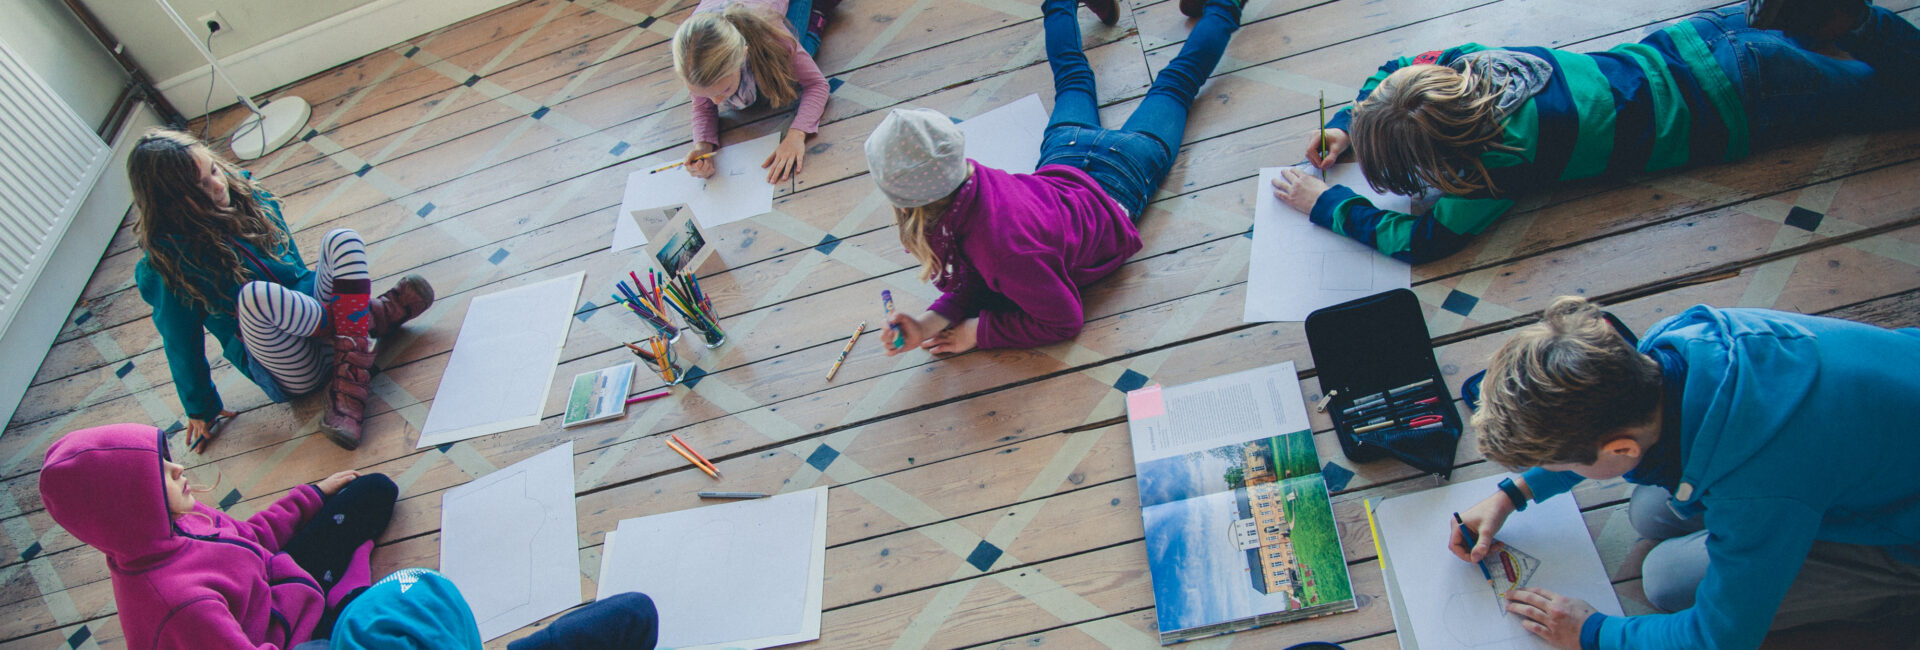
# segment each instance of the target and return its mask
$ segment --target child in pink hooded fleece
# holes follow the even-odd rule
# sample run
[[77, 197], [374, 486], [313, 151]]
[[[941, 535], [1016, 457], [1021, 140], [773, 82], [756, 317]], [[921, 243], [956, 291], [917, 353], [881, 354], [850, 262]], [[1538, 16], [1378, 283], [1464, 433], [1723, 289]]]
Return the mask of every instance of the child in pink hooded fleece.
[[129, 648], [284, 649], [313, 638], [325, 638], [340, 607], [371, 583], [369, 556], [374, 542], [390, 519], [397, 489], [385, 476], [340, 472], [314, 485], [302, 485], [244, 522], [197, 501], [181, 466], [170, 462], [164, 432], [147, 425], [117, 424], [71, 432], [50, 446], [40, 477], [41, 496], [51, 517], [76, 538], [106, 554], [123, 631]]

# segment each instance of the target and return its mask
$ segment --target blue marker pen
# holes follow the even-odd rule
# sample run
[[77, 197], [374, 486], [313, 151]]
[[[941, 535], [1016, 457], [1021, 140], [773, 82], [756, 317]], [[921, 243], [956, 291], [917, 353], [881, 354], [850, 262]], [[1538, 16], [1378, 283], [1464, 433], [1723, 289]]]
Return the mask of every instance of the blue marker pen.
[[904, 333], [898, 325], [891, 322], [894, 312], [894, 308], [890, 290], [883, 290], [882, 295], [883, 303], [889, 323], [888, 328], [894, 335], [893, 343], [890, 346], [896, 349], [905, 346]]
[[[1473, 546], [1477, 545], [1477, 535], [1467, 526], [1464, 523], [1458, 512], [1454, 512], [1453, 516], [1465, 541], [1467, 542], [1470, 551]], [[1479, 567], [1490, 586], [1494, 585], [1490, 571], [1486, 566], [1483, 559], [1483, 561], [1476, 563]]]

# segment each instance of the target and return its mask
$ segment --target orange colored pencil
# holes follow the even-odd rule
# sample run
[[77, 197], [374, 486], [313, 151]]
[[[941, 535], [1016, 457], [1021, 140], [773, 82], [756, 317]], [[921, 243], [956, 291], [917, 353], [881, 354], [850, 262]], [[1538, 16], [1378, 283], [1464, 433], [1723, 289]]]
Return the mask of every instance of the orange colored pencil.
[[670, 438], [684, 448], [693, 455], [695, 459], [717, 477], [718, 471], [717, 467], [696, 451], [687, 443], [676, 435], [670, 433]]
[[699, 461], [687, 450], [683, 450], [680, 446], [676, 445], [670, 440], [665, 441], [665, 445], [684, 458], [691, 464], [704, 473], [715, 479], [719, 478], [716, 471], [708, 468], [707, 466]]

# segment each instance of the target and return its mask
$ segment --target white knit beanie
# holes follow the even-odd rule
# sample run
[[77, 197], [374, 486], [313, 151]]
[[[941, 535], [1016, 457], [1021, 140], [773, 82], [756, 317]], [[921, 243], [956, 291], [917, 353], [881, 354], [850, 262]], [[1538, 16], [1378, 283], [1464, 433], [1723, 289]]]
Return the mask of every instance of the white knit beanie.
[[965, 157], [965, 136], [955, 123], [942, 113], [930, 109], [915, 108], [892, 110], [864, 143], [870, 171], [875, 182], [893, 205], [903, 208], [923, 206], [952, 194], [965, 180], [968, 169]]

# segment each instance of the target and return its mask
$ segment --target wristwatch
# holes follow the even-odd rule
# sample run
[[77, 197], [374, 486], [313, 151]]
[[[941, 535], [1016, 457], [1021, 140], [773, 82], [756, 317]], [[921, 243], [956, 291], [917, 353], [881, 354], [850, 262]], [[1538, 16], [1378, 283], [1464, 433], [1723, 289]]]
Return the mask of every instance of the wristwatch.
[[1516, 511], [1524, 511], [1527, 506], [1527, 500], [1512, 478], [1505, 478], [1498, 484], [1498, 488], [1505, 493], [1514, 506]]

